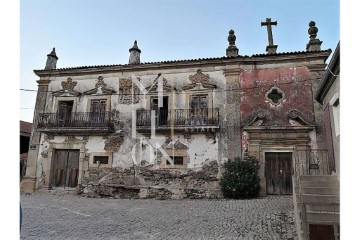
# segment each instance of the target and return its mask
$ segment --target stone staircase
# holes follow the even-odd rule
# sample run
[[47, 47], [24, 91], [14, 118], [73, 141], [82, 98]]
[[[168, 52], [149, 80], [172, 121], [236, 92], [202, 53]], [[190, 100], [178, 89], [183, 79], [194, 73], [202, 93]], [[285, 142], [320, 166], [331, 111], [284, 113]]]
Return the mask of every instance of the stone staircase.
[[[337, 228], [340, 224], [340, 188], [337, 176], [333, 175], [311, 176], [313, 175], [303, 175], [299, 176], [300, 184], [299, 183], [300, 189], [295, 189], [295, 193], [301, 194], [301, 203], [297, 200], [297, 210], [301, 217], [300, 221], [305, 221], [306, 229], [303, 229], [302, 239], [307, 240], [309, 235], [309, 224], [318, 225], [332, 225], [336, 234]], [[303, 211], [306, 211], [304, 215]]]

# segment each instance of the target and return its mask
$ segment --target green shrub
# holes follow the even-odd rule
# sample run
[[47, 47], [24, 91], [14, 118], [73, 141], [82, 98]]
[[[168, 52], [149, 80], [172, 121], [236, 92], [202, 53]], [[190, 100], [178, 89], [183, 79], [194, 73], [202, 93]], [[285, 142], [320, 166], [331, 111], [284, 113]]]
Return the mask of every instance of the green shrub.
[[230, 160], [224, 164], [225, 171], [220, 181], [220, 186], [222, 191], [225, 198], [243, 199], [254, 198], [258, 196], [260, 189], [260, 178], [258, 177], [259, 163], [254, 157], [247, 156], [242, 160], [238, 157], [234, 159], [234, 161]]

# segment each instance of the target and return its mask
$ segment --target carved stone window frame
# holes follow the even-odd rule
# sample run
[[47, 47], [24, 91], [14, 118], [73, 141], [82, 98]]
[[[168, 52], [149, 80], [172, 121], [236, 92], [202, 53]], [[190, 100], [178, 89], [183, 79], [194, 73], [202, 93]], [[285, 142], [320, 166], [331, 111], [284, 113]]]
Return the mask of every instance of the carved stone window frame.
[[[91, 152], [89, 158], [89, 168], [101, 168], [99, 169], [106, 168], [111, 168], [112, 166], [113, 155], [112, 152]], [[93, 162], [95, 156], [107, 156], [108, 158], [108, 164], [97, 164]]]
[[[267, 101], [271, 104], [275, 106], [277, 106], [281, 104], [285, 99], [285, 92], [280, 89], [279, 87], [274, 86], [272, 87], [266, 92], [265, 96]], [[282, 96], [277, 103], [273, 102], [273, 100], [267, 96], [273, 91], [275, 90], [281, 94]]]
[[[196, 90], [189, 89], [185, 91], [185, 108], [190, 110], [191, 108], [191, 101], [194, 96], [207, 95], [207, 109], [214, 109], [213, 103], [214, 95], [213, 89], [197, 90]], [[212, 116], [211, 115], [211, 111], [209, 110], [208, 113], [208, 117]], [[188, 112], [187, 114], [189, 114]], [[188, 115], [187, 117], [189, 117]]]
[[78, 97], [71, 96], [60, 96], [58, 97], [54, 97], [53, 108], [53, 113], [57, 113], [58, 112], [59, 104], [60, 101], [73, 101], [72, 113], [75, 113], [77, 110], [78, 101]]
[[165, 156], [162, 156], [161, 159], [161, 163], [160, 167], [164, 169], [187, 169], [190, 158], [187, 152], [187, 150], [183, 149], [165, 149], [165, 151], [168, 155], [170, 157], [174, 156], [175, 157], [183, 157], [183, 164], [181, 165], [174, 165], [166, 164], [166, 160]]

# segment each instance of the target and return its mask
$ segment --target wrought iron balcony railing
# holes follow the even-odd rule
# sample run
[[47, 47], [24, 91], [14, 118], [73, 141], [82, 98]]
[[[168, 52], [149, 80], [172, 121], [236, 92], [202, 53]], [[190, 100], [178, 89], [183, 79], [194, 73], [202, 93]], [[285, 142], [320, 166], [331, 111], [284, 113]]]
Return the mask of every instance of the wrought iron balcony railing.
[[182, 128], [213, 127], [219, 127], [219, 108], [196, 108], [194, 109], [187, 109], [153, 110], [137, 110], [136, 115], [136, 123], [138, 128], [151, 128], [151, 125], [154, 123], [156, 128], [168, 128], [172, 127]]
[[113, 112], [78, 112], [69, 114], [49, 113], [39, 113], [37, 128], [41, 131], [55, 131], [64, 130], [62, 131], [75, 130], [81, 131], [84, 130], [102, 130], [106, 131], [114, 129], [113, 116]]

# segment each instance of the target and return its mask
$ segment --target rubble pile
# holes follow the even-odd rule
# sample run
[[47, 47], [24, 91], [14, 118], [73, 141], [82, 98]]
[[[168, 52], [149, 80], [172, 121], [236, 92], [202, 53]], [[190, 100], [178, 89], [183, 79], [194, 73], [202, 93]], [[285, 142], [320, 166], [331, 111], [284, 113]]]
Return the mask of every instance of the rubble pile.
[[212, 161], [203, 165], [201, 169], [155, 169], [151, 166], [141, 167], [137, 166], [130, 169], [107, 169], [109, 170], [96, 169], [90, 170], [86, 183], [79, 187], [78, 194], [88, 197], [103, 197], [126, 198], [153, 198], [161, 200], [170, 199], [184, 199], [223, 198], [218, 183], [218, 178], [219, 166], [217, 161]]

